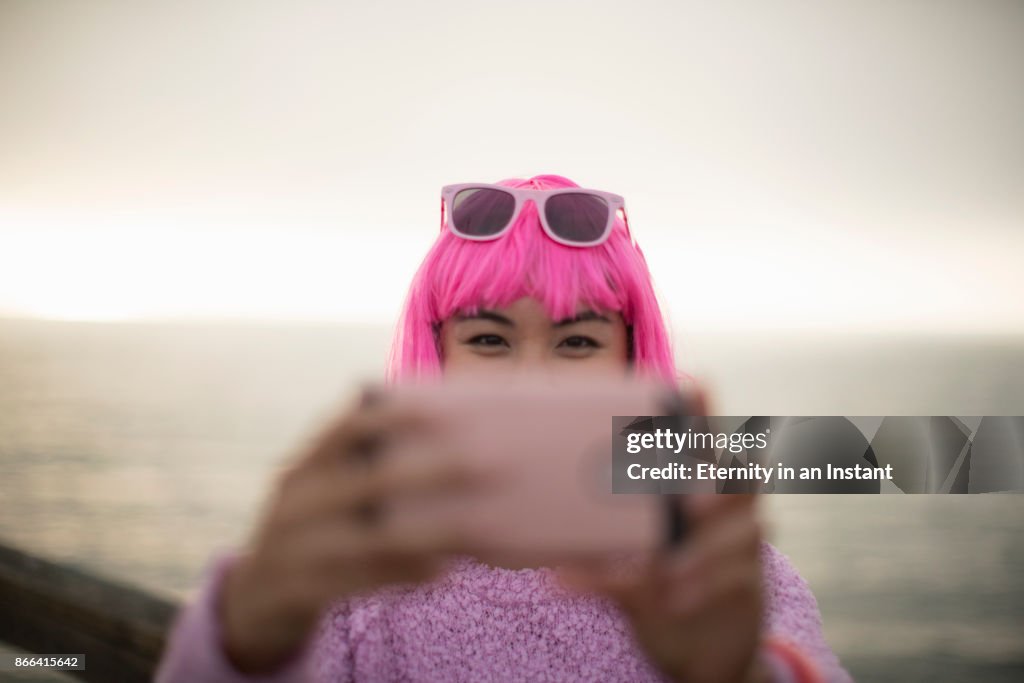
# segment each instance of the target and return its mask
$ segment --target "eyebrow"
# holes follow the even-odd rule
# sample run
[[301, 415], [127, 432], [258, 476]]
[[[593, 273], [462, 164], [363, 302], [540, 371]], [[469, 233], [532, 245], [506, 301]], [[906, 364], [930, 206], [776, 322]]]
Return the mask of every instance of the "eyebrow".
[[[459, 314], [454, 317], [459, 322], [470, 320], [479, 319], [488, 320], [505, 326], [514, 327], [515, 323], [507, 317], [493, 310], [481, 309], [472, 315]], [[582, 322], [591, 321], [610, 323], [610, 319], [603, 315], [591, 310], [586, 310], [574, 316], [557, 321], [553, 323], [553, 327], [559, 328]]]
[[611, 322], [608, 317], [591, 310], [586, 310], [574, 316], [555, 322], [553, 327], [562, 327], [567, 326], [581, 322], [594, 321], [609, 323]]

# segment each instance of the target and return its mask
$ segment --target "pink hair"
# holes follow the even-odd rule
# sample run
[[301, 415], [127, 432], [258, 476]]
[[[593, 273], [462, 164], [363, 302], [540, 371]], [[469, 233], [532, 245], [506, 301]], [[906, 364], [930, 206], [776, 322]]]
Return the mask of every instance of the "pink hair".
[[[539, 300], [552, 320], [574, 316], [580, 303], [598, 312], [619, 312], [632, 333], [632, 361], [635, 373], [675, 382], [681, 377], [675, 366], [671, 343], [642, 251], [630, 237], [620, 216], [616, 217], [613, 231], [605, 242], [595, 247], [570, 247], [555, 242], [543, 232], [534, 203], [527, 202], [510, 231], [495, 241], [474, 241], [463, 239], [443, 230], [415, 274], [396, 328], [387, 368], [388, 382], [414, 377], [435, 376], [441, 371], [441, 353], [438, 332], [439, 323], [458, 313], [473, 313], [479, 308], [502, 308], [527, 295]], [[529, 180], [509, 179], [498, 182], [504, 186], [543, 189], [579, 187], [575, 182], [558, 175], [538, 175]]]

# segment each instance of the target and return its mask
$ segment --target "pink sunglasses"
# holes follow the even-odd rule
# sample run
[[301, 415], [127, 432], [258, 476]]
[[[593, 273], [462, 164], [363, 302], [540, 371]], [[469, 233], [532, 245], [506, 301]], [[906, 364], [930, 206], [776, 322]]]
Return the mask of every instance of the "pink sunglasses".
[[564, 188], [544, 190], [508, 187], [501, 185], [481, 183], [463, 183], [442, 187], [441, 230], [446, 226], [457, 236], [471, 240], [492, 240], [501, 237], [511, 227], [527, 200], [534, 200], [543, 228], [551, 239], [564, 245], [585, 247], [598, 245], [605, 241], [611, 233], [616, 215], [620, 213], [629, 232], [623, 197], [612, 193], [584, 188]]

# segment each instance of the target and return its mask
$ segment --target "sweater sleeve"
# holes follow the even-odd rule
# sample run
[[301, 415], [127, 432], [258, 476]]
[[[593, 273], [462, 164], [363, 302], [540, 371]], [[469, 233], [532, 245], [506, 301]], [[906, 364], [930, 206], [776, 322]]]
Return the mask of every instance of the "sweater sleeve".
[[308, 673], [311, 663], [312, 647], [308, 646], [272, 674], [252, 675], [239, 672], [228, 659], [222, 647], [220, 622], [216, 609], [217, 601], [227, 569], [237, 560], [237, 553], [221, 552], [212, 559], [207, 568], [197, 594], [178, 614], [172, 627], [154, 679], [155, 683], [308, 683], [311, 679]]
[[764, 621], [766, 634], [775, 647], [789, 653], [790, 658], [799, 656], [816, 674], [815, 678], [828, 683], [852, 683], [852, 678], [843, 667], [825, 639], [822, 620], [817, 602], [809, 586], [786, 556], [767, 542], [762, 547], [762, 563], [764, 579], [765, 601]]

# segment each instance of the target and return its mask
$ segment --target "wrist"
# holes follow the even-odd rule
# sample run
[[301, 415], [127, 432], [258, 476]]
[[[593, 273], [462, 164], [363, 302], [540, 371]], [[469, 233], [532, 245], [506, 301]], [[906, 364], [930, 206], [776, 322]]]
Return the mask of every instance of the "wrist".
[[[215, 608], [220, 626], [220, 646], [229, 662], [241, 673], [255, 673], [260, 667], [260, 663], [252, 660], [248, 653], [259, 649], [249, 644], [249, 629], [253, 624], [253, 619], [244, 613], [247, 606], [244, 599], [245, 591], [239, 588], [239, 583], [244, 581], [241, 575], [244, 570], [245, 559], [239, 559], [225, 571], [216, 595]], [[237, 596], [243, 596], [241, 602]]]
[[261, 584], [253, 582], [250, 564], [244, 556], [238, 560], [224, 572], [216, 597], [215, 607], [220, 627], [220, 646], [227, 659], [237, 671], [247, 674], [260, 674], [273, 671], [287, 662], [302, 640], [295, 638], [292, 629], [282, 629], [286, 621], [272, 616], [273, 610], [266, 600], [272, 599], [267, 590], [253, 590]]

